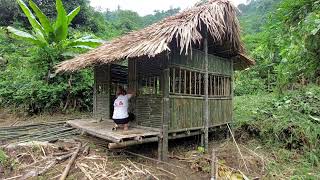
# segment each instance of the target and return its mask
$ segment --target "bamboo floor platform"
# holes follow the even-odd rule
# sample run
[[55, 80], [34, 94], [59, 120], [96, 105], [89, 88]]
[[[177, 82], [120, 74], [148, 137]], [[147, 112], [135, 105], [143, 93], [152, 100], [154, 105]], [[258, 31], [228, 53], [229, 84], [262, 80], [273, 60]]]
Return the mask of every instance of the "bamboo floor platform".
[[98, 120], [94, 119], [76, 119], [78, 120], [73, 120], [67, 121], [67, 125], [68, 124], [73, 127], [81, 130], [81, 131], [91, 135], [94, 136], [110, 141], [114, 143], [121, 143], [127, 141], [142, 141], [145, 139], [151, 138], [155, 138], [159, 136], [160, 132], [158, 129], [140, 126], [130, 126], [129, 124], [129, 130], [127, 131], [120, 129], [116, 131], [112, 131], [112, 126], [113, 128], [114, 124], [112, 120], [104, 120], [100, 122]]

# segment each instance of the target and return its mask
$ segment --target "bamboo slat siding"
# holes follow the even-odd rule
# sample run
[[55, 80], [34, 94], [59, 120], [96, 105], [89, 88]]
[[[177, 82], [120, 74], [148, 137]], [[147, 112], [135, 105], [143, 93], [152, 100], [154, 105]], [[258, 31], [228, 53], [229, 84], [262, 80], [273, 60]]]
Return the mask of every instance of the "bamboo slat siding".
[[[194, 49], [193, 49], [191, 54], [189, 55], [180, 55], [180, 53], [176, 51], [172, 51], [172, 58], [171, 65], [177, 65], [183, 67], [191, 68], [204, 71], [204, 53], [201, 51]], [[209, 73], [215, 73], [227, 75], [231, 75], [233, 70], [231, 65], [232, 61], [231, 60], [212, 55], [209, 54], [208, 60], [209, 62], [208, 69]]]
[[94, 116], [99, 119], [109, 119], [110, 117], [110, 104], [109, 106], [110, 98], [110, 82], [109, 84], [110, 73], [108, 65], [105, 65], [101, 66], [96, 66], [94, 69], [95, 82], [94, 93]]
[[[184, 98], [170, 96], [170, 102], [171, 116], [169, 124], [169, 130], [175, 130], [196, 127], [203, 127], [203, 98], [192, 98], [182, 97]], [[209, 99], [209, 112], [210, 126], [216, 126], [224, 124], [231, 122], [232, 112], [232, 99]]]
[[[169, 131], [198, 127], [203, 127], [203, 112], [204, 90], [204, 52], [197, 50], [192, 50], [192, 55], [185, 56], [178, 53], [180, 52], [172, 52], [172, 59], [169, 64], [170, 70], [170, 89], [169, 87], [170, 95], [170, 108], [171, 112], [169, 124]], [[233, 70], [232, 67], [232, 60], [221, 58], [213, 55], [209, 55], [208, 60], [209, 82], [208, 81], [209, 107], [209, 118], [211, 127], [225, 124], [231, 122], [232, 118], [232, 91], [231, 87]]]
[[113, 109], [113, 102], [115, 98], [115, 92], [118, 85], [126, 85], [127, 83], [128, 75], [127, 71], [127, 67], [114, 64], [110, 65], [104, 65], [96, 66], [94, 69], [95, 82], [94, 89], [94, 108], [93, 106], [94, 112], [94, 116], [99, 119], [110, 119], [112, 115]]
[[136, 121], [138, 125], [149, 127], [160, 128], [162, 120], [162, 108], [163, 110], [162, 101], [162, 97], [158, 96], [160, 97], [151, 96], [145, 95], [147, 96], [138, 96], [136, 99]]

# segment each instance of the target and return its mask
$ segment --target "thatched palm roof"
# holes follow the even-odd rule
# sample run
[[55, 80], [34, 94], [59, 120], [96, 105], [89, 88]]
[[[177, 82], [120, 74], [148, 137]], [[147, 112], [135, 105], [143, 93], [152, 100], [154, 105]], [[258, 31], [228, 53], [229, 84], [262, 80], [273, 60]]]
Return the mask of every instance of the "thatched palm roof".
[[227, 0], [209, 0], [209, 3], [199, 4], [176, 15], [166, 18], [163, 20], [138, 31], [133, 32], [106, 43], [99, 47], [73, 59], [65, 61], [56, 66], [57, 72], [64, 71], [74, 71], [96, 64], [104, 64], [113, 62], [118, 60], [141, 57], [153, 57], [165, 51], [171, 51], [173, 46], [172, 44], [175, 43], [175, 47], [178, 47], [181, 53], [187, 54], [192, 47], [196, 45], [201, 45], [203, 37], [203, 30], [207, 29], [210, 37], [209, 39], [212, 45], [221, 45], [228, 44], [229, 55], [242, 57], [236, 59], [242, 67], [248, 67], [254, 63], [244, 56], [244, 52], [240, 38], [240, 30], [238, 21], [236, 17], [236, 8]]

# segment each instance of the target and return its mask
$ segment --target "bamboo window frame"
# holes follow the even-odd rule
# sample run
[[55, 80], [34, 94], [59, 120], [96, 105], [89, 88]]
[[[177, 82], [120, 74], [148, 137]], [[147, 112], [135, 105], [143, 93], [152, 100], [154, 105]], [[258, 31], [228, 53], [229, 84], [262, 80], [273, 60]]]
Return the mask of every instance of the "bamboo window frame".
[[[204, 96], [204, 72], [178, 67], [170, 67], [170, 72], [169, 83], [170, 87], [169, 90], [171, 95], [195, 96]], [[226, 75], [213, 73], [209, 73], [208, 82], [208, 93], [209, 97], [230, 97], [232, 92], [231, 87], [232, 80], [230, 75]]]

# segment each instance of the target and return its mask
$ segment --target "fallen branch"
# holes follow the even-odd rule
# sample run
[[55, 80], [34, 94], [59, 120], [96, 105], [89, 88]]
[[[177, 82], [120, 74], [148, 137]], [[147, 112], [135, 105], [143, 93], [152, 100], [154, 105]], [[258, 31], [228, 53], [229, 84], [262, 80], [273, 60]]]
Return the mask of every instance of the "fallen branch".
[[125, 150], [122, 150], [125, 152], [136, 156], [144, 158], [150, 160], [160, 163], [166, 164], [171, 166], [183, 169], [186, 169], [183, 167], [179, 166], [169, 163], [162, 161], [152, 158], [148, 157], [138, 154]]
[[90, 152], [90, 146], [88, 145], [86, 145], [83, 152], [83, 155], [88, 155]]
[[89, 180], [93, 180], [93, 179], [89, 173], [88, 174], [88, 170], [87, 172], [84, 167], [83, 167], [78, 163], [76, 163], [77, 167], [82, 171]]
[[172, 176], [176, 177], [176, 174], [173, 173], [169, 171], [159, 167], [157, 167], [157, 169], [167, 173], [168, 174], [172, 175]]
[[27, 179], [33, 177], [40, 176], [44, 174], [50, 169], [58, 162], [55, 159], [53, 160], [46, 166], [41, 170], [38, 169], [30, 171], [24, 175], [23, 175], [21, 179]]
[[81, 147], [81, 143], [79, 143], [77, 148], [75, 152], [73, 154], [69, 162], [60, 178], [60, 180], [65, 180], [68, 175], [69, 171], [70, 171], [71, 167], [75, 160], [79, 152]]
[[227, 126], [229, 130], [233, 140], [237, 148], [240, 155], [245, 166], [247, 172], [249, 172], [248, 168], [245, 161], [240, 149], [235, 139], [232, 131], [228, 123]]
[[67, 159], [73, 155], [73, 153], [68, 153], [70, 154], [66, 154], [55, 158], [59, 161], [63, 161]]

